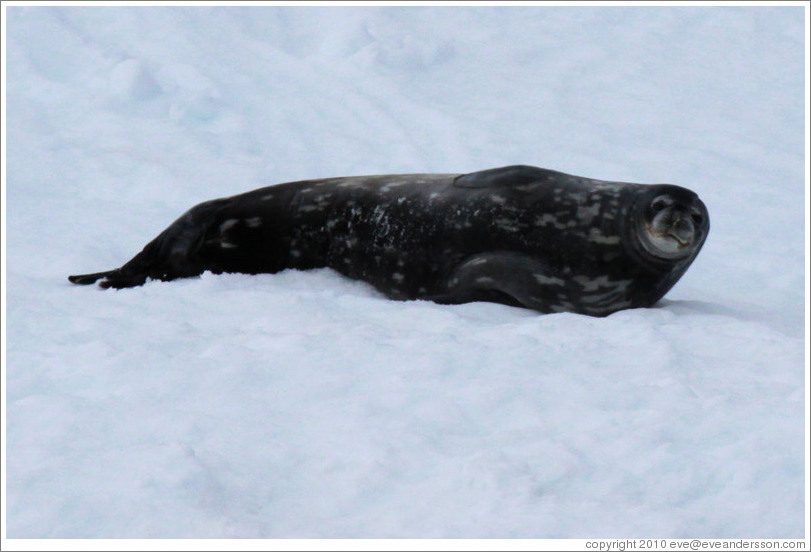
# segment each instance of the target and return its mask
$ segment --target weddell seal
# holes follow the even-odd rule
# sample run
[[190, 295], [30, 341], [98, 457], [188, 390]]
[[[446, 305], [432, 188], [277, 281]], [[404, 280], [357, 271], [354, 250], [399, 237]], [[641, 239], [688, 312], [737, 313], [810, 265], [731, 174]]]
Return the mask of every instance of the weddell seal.
[[446, 304], [488, 301], [524, 307], [546, 313], [567, 311], [601, 317], [622, 309], [652, 306], [674, 285], [692, 263], [706, 239], [709, 228], [708, 210], [693, 191], [670, 184], [648, 185], [597, 180], [529, 166], [518, 165], [465, 174], [415, 174], [329, 178], [280, 184], [199, 204], [180, 217], [126, 264], [111, 271], [68, 277], [75, 284], [100, 283], [101, 287], [123, 288], [141, 285], [149, 279], [168, 280], [199, 275], [204, 272], [273, 273], [286, 269], [331, 268], [350, 278], [366, 281], [394, 300], [424, 299]]

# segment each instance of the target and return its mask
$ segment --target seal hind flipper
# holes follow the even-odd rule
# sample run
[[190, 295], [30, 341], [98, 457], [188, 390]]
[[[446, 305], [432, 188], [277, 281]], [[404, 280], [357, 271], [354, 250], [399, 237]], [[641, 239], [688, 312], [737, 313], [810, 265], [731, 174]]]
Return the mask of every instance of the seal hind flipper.
[[199, 258], [199, 252], [209, 229], [217, 220], [217, 216], [222, 209], [231, 203], [228, 199], [207, 201], [189, 210], [144, 247], [142, 251], [121, 267], [110, 271], [82, 275], [68, 276], [69, 282], [80, 285], [89, 285], [99, 281], [99, 285], [104, 288], [125, 288], [143, 285], [148, 278], [167, 281], [183, 277], [198, 276], [208, 269], [212, 269], [211, 263]]
[[90, 285], [98, 282], [101, 288], [114, 288], [118, 289], [138, 286], [144, 284], [148, 276], [146, 272], [130, 271], [125, 271], [121, 268], [92, 274], [68, 276], [69, 281], [78, 285]]
[[461, 175], [454, 179], [453, 186], [461, 188], [495, 188], [519, 186], [546, 180], [564, 174], [555, 171], [527, 165], [514, 165], [494, 169], [490, 169]]
[[101, 279], [105, 278], [113, 274], [115, 270], [81, 275], [72, 275], [68, 276], [69, 282], [79, 285], [90, 285], [96, 282]]
[[109, 288], [119, 289], [143, 285], [150, 276], [146, 271], [126, 270], [122, 268], [93, 274], [69, 276], [68, 278], [72, 283], [80, 285], [90, 285], [98, 282], [99, 287], [106, 289]]

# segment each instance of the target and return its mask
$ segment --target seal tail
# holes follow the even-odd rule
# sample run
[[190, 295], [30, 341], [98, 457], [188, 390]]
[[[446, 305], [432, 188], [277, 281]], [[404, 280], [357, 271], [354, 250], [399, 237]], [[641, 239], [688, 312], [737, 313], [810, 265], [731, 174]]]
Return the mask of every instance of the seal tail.
[[67, 276], [70, 282], [80, 285], [89, 285], [98, 282], [100, 287], [120, 289], [142, 285], [149, 279], [166, 280], [200, 275], [206, 270], [215, 268], [199, 255], [200, 250], [209, 228], [215, 223], [217, 215], [231, 200], [225, 199], [206, 202], [196, 206], [184, 214], [153, 240], [145, 246], [143, 250], [120, 268], [96, 273]]

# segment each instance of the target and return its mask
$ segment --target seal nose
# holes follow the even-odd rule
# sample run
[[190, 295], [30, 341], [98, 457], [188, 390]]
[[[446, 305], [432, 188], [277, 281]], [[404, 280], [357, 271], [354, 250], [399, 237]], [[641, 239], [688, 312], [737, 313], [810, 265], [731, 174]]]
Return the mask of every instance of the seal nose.
[[684, 219], [681, 215], [677, 215], [672, 225], [671, 233], [680, 243], [687, 244], [692, 242], [695, 230], [692, 220], [688, 217]]

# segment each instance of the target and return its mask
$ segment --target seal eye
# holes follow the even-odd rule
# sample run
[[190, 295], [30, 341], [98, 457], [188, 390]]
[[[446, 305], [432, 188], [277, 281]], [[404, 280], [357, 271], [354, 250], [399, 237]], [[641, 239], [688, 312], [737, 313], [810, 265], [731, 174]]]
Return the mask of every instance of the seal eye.
[[666, 200], [660, 199], [662, 198], [658, 198], [653, 201], [651, 205], [651, 210], [652, 208], [653, 212], [657, 213], [663, 210], [667, 205], [665, 201]]
[[701, 214], [697, 213], [690, 214], [693, 221], [696, 225], [701, 225], [703, 221], [703, 218]]

